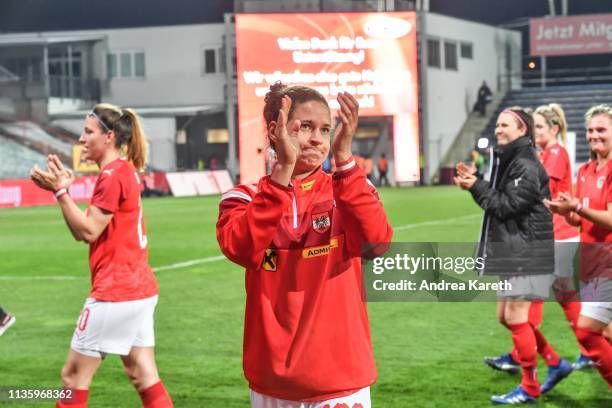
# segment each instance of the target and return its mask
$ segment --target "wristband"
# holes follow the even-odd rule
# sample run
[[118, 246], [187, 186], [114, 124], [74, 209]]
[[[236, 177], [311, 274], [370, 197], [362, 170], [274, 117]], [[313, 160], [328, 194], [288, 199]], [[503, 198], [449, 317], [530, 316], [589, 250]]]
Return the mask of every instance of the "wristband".
[[579, 202], [576, 207], [574, 211], [577, 215], [579, 212], [583, 207], [582, 203], [580, 202]]
[[66, 188], [62, 188], [54, 192], [54, 196], [57, 198], [58, 198], [65, 194], [68, 194], [68, 192]]

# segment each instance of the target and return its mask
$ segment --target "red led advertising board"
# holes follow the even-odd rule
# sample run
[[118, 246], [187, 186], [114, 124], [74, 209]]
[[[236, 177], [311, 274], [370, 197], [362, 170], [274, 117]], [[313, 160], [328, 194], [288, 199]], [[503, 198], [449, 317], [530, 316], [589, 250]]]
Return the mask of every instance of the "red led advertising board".
[[270, 85], [279, 80], [288, 85], [300, 84], [315, 88], [327, 97], [333, 112], [339, 107], [336, 98], [338, 92], [347, 91], [356, 97], [360, 105], [360, 116], [393, 116], [393, 168], [395, 180], [399, 182], [417, 181], [419, 177], [417, 49], [416, 40], [416, 14], [412, 12], [391, 12], [385, 13], [240, 14], [236, 15], [236, 34], [239, 147], [241, 183], [256, 182], [264, 175], [267, 145], [262, 113], [265, 95]]

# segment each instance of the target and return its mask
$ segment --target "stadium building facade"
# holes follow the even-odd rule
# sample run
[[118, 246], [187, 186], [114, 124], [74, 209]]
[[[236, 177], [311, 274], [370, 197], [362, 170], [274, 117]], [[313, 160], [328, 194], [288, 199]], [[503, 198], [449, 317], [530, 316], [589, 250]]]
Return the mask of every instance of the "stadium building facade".
[[[134, 108], [141, 116], [151, 144], [150, 165], [157, 170], [169, 171], [207, 167], [214, 161], [219, 168], [228, 167], [234, 176], [238, 171], [235, 40], [233, 17], [227, 15], [226, 23], [12, 34], [0, 34], [0, 74], [3, 82], [0, 94], [0, 112], [4, 117], [27, 118], [56, 124], [79, 134], [83, 116], [96, 101], [107, 101], [121, 106]], [[469, 115], [479, 86], [485, 79], [495, 93], [499, 79], [507, 73], [520, 71], [521, 40], [519, 32], [426, 12], [417, 12], [419, 141], [423, 182], [429, 183]], [[376, 137], [380, 142], [358, 141], [366, 146], [386, 146], [393, 137], [394, 127], [383, 117], [379, 123], [368, 118], [362, 122], [369, 130], [377, 128]], [[399, 157], [390, 157], [390, 168], [395, 160], [403, 160]], [[381, 153], [372, 147], [372, 156]]]

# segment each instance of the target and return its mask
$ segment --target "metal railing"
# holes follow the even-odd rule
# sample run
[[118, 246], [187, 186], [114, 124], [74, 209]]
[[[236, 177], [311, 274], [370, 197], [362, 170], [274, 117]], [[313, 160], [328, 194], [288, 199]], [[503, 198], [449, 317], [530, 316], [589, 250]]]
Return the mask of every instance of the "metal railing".
[[54, 75], [49, 75], [47, 83], [44, 79], [36, 81], [28, 81], [22, 79], [5, 83], [0, 87], [0, 97], [8, 98], [16, 100], [33, 99], [40, 99], [52, 97], [56, 97], [66, 99], [78, 99], [95, 101], [100, 100], [105, 96], [108, 91], [108, 81], [99, 79], [88, 78], [88, 79]]
[[591, 67], [587, 68], [557, 69], [546, 70], [545, 72], [531, 70], [514, 73], [507, 73], [498, 75], [498, 83], [499, 89], [505, 91], [526, 88], [545, 88], [550, 86], [571, 85], [579, 85], [612, 83], [612, 67]]

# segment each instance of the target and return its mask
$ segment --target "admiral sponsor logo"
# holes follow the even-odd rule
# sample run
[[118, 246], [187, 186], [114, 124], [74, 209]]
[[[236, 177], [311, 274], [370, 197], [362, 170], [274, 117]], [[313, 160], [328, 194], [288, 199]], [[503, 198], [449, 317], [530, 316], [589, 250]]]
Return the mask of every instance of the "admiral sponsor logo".
[[328, 245], [307, 248], [303, 250], [303, 258], [311, 258], [328, 254], [332, 249], [338, 247], [338, 239], [333, 237]]

